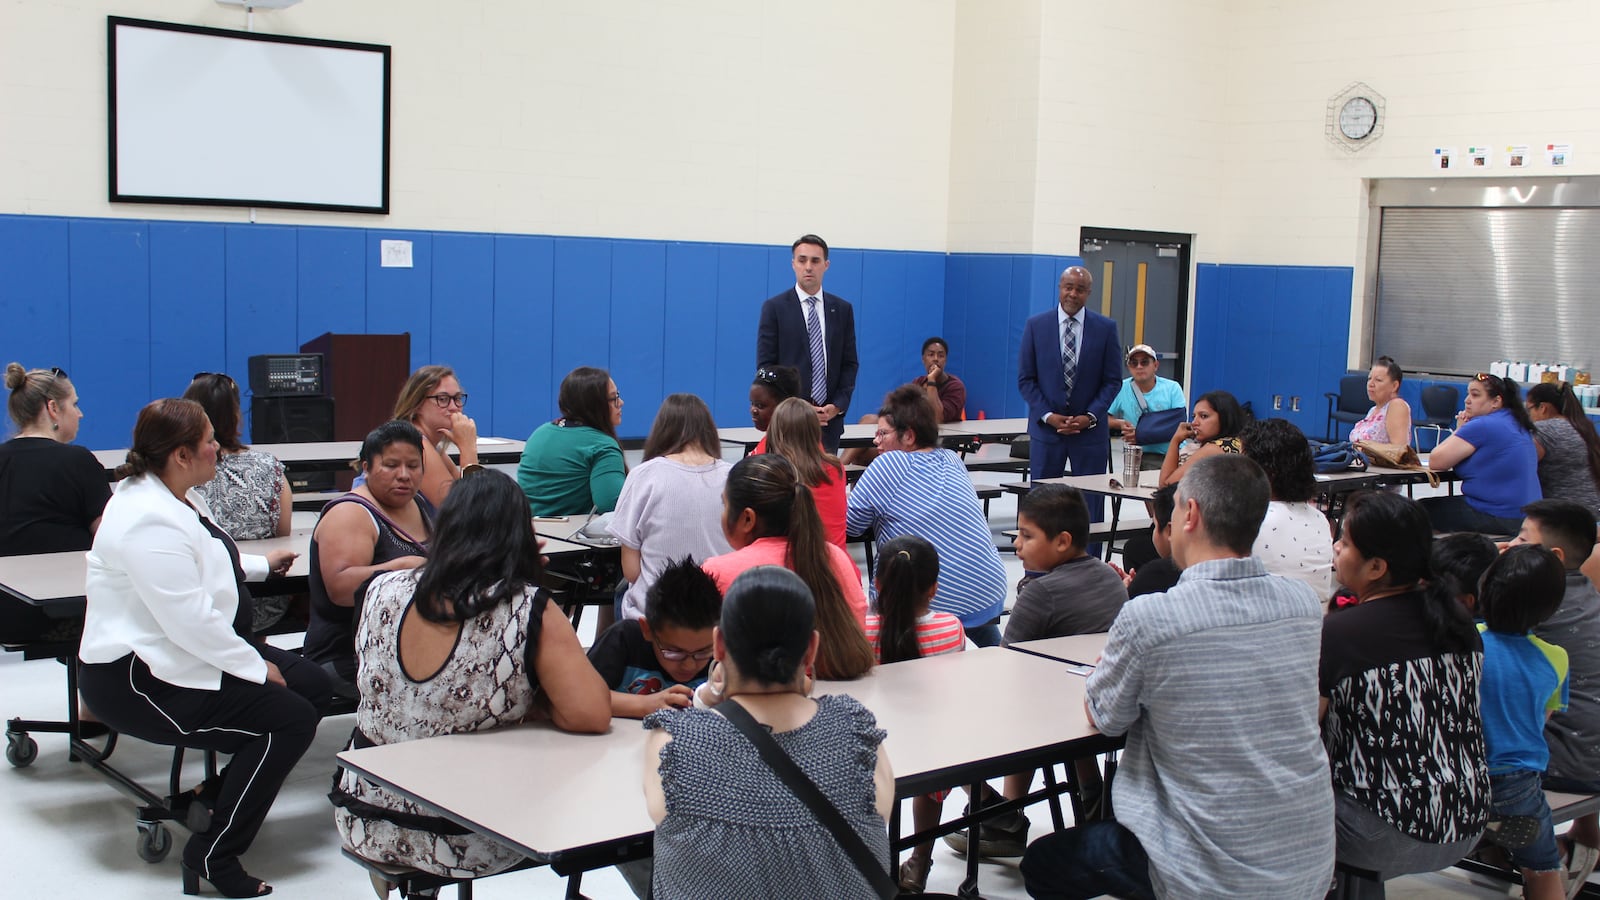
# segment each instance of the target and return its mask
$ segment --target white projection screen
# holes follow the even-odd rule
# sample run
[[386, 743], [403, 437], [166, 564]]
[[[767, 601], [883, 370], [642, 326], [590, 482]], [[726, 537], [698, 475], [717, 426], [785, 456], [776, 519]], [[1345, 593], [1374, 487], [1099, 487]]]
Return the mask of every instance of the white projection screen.
[[390, 46], [252, 33], [114, 17], [108, 17], [110, 201], [290, 208], [387, 213], [389, 205]]

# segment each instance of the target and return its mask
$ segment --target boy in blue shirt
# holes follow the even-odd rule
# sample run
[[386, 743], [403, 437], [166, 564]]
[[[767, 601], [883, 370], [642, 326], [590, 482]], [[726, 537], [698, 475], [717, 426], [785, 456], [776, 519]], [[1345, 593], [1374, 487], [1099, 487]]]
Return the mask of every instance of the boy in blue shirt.
[[720, 618], [721, 595], [713, 579], [702, 571], [691, 557], [670, 564], [647, 593], [644, 619], [619, 621], [597, 638], [587, 657], [611, 688], [612, 715], [639, 719], [658, 709], [689, 707], [693, 702], [693, 690], [705, 681], [712, 653], [713, 629]]
[[[1480, 703], [1490, 777], [1493, 818], [1501, 824], [1500, 833], [1488, 837], [1506, 847], [1513, 863], [1520, 868], [1524, 883], [1524, 896], [1530, 900], [1562, 900], [1566, 895], [1565, 871], [1555, 839], [1550, 811], [1542, 790], [1542, 777], [1550, 756], [1543, 734], [1547, 716], [1567, 706], [1567, 654], [1563, 649], [1533, 636], [1530, 631], [1558, 610], [1565, 590], [1565, 573], [1560, 559], [1544, 546], [1524, 545], [1510, 547], [1486, 569], [1476, 598], [1484, 651]], [[1517, 824], [1537, 824], [1531, 839], [1511, 835]]]

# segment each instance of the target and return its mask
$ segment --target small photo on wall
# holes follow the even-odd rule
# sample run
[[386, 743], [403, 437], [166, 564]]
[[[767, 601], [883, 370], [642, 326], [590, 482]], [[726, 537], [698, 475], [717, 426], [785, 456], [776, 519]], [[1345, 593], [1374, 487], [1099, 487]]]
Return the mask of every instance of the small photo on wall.
[[1470, 167], [1476, 169], [1484, 169], [1492, 167], [1492, 156], [1489, 148], [1481, 146], [1476, 146], [1468, 148], [1468, 158], [1470, 163]]
[[1434, 153], [1434, 164], [1436, 168], [1443, 171], [1447, 171], [1451, 169], [1454, 160], [1457, 159], [1457, 152], [1455, 148], [1435, 148]]
[[1552, 167], [1563, 167], [1569, 165], [1571, 160], [1572, 145], [1563, 143], [1553, 143], [1546, 146], [1547, 163]]
[[1523, 168], [1527, 166], [1530, 158], [1528, 145], [1508, 145], [1506, 149], [1507, 164], [1508, 168]]

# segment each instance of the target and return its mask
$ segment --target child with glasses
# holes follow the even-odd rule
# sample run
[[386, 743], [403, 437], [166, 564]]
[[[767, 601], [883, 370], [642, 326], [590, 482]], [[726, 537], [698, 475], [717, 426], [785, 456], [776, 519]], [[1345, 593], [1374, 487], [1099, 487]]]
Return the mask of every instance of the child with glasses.
[[611, 689], [611, 712], [616, 717], [641, 718], [658, 709], [686, 707], [692, 705], [694, 689], [705, 682], [712, 654], [712, 632], [720, 616], [721, 594], [715, 583], [689, 556], [669, 565], [647, 593], [644, 619], [624, 619], [602, 633], [589, 651], [589, 659]]

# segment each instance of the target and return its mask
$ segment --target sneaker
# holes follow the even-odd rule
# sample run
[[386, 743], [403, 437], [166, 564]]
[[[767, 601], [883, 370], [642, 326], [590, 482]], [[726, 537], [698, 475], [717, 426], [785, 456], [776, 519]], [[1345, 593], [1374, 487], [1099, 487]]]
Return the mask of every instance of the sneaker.
[[[979, 827], [979, 839], [978, 856], [986, 858], [1006, 858], [1022, 856], [1026, 849], [1030, 822], [1024, 814], [1017, 813], [1011, 816], [1004, 816], [997, 822], [982, 823]], [[966, 855], [969, 848], [968, 831], [962, 830], [944, 836], [943, 841], [958, 855]]]
[[1600, 849], [1595, 848], [1573, 841], [1570, 860], [1566, 872], [1566, 897], [1571, 900], [1579, 895], [1600, 858]]

